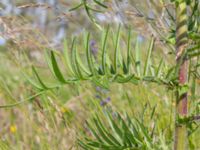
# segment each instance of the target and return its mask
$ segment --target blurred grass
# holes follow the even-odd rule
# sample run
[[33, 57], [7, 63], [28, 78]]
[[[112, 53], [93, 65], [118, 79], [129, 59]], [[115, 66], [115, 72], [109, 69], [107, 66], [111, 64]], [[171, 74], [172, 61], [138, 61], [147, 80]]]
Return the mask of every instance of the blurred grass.
[[[40, 96], [33, 99], [29, 102], [12, 108], [0, 109], [0, 150], [19, 150], [23, 149], [40, 150], [51, 150], [78, 149], [76, 139], [86, 134], [90, 135], [85, 126], [85, 121], [93, 116], [94, 113], [98, 113], [103, 119], [102, 109], [106, 109], [110, 107], [114, 110], [122, 114], [126, 111], [130, 116], [142, 119], [144, 123], [151, 129], [155, 124], [155, 130], [156, 138], [163, 141], [163, 149], [170, 149], [173, 141], [174, 113], [175, 98], [172, 92], [167, 91], [164, 87], [160, 87], [153, 84], [147, 85], [145, 83], [137, 86], [130, 83], [122, 85], [116, 84], [112, 84], [109, 90], [103, 97], [109, 96], [111, 100], [106, 107], [100, 106], [100, 101], [95, 97], [97, 93], [95, 85], [87, 82], [81, 82], [50, 91]], [[44, 37], [36, 38], [31, 34], [24, 36], [31, 40], [34, 48], [30, 47], [20, 48], [13, 45], [0, 46], [0, 105], [11, 104], [30, 96], [37, 92], [23, 76], [22, 69], [32, 76], [30, 65], [35, 64], [39, 73], [46, 82], [52, 82], [53, 78], [45, 62], [44, 53], [42, 42], [38, 40]], [[82, 31], [80, 31], [80, 27], [84, 26], [88, 30], [92, 31], [92, 37], [97, 43], [98, 48], [100, 44], [100, 32], [96, 32], [95, 28], [88, 23], [82, 13], [77, 12], [78, 15], [81, 14], [74, 22], [69, 21], [69, 32], [67, 36], [74, 35], [82, 35]], [[175, 62], [172, 57], [163, 53], [166, 49], [160, 44], [157, 50], [153, 53], [154, 59], [152, 63], [158, 64], [161, 56], [165, 57], [165, 63], [172, 64]], [[200, 149], [200, 128], [190, 136], [190, 148], [196, 150]], [[85, 64], [85, 52], [82, 46], [84, 42], [80, 36], [78, 47], [79, 54]], [[145, 38], [140, 44], [141, 49], [144, 53], [148, 46], [148, 43]], [[125, 40], [126, 34], [122, 30], [122, 40], [120, 45], [124, 50], [126, 46]], [[30, 52], [39, 52], [39, 58], [32, 58]], [[108, 49], [113, 48], [113, 38], [108, 42]], [[151, 112], [155, 106], [155, 113], [151, 119]], [[113, 51], [109, 51], [109, 55], [113, 57]], [[191, 101], [191, 110], [195, 107]], [[40, 36], [35, 33], [36, 37]], [[50, 37], [52, 33], [48, 33]], [[138, 36], [135, 33], [134, 37]], [[141, 57], [144, 59], [145, 55]], [[113, 32], [117, 30], [113, 29]]]
[[[93, 86], [86, 84], [82, 84], [82, 86], [78, 85], [72, 85], [61, 90], [56, 91], [52, 94], [46, 94], [33, 102], [10, 109], [0, 110], [1, 118], [1, 142], [6, 145], [15, 149], [28, 149], [26, 148], [35, 149], [67, 149], [74, 144], [76, 137], [76, 133], [83, 129], [82, 123], [89, 117], [92, 112], [96, 112], [97, 108], [95, 108], [91, 101], [95, 101], [93, 92], [94, 94]], [[126, 111], [133, 116], [144, 117], [144, 124], [149, 123], [156, 123], [157, 133], [163, 133], [170, 144], [173, 136], [172, 130], [173, 126], [173, 113], [172, 106], [174, 102], [170, 100], [170, 95], [166, 95], [166, 91], [162, 89], [158, 90], [158, 88], [153, 85], [148, 86], [144, 85], [140, 86], [135, 86], [131, 84], [126, 84], [124, 85], [112, 85], [109, 92], [109, 96], [111, 97], [111, 101], [110, 105], [116, 110], [120, 112]], [[30, 89], [25, 82], [26, 82], [17, 68], [12, 66], [10, 61], [1, 55], [1, 61], [7, 66], [1, 66], [1, 77], [6, 76], [3, 81], [6, 85], [2, 85], [1, 92], [1, 104], [11, 103], [17, 100], [21, 97], [25, 97]], [[153, 121], [147, 119], [152, 108], [152, 107], [156, 105], [155, 115]], [[198, 141], [198, 136], [197, 132], [191, 141], [198, 144], [198, 142], [194, 142], [194, 138]], [[8, 91], [5, 89], [6, 87], [10, 89], [11, 96], [8, 96]], [[16, 126], [16, 131], [11, 130], [12, 126]], [[13, 99], [13, 93], [15, 94]], [[88, 94], [84, 93], [88, 92]]]
[[[101, 113], [102, 109], [106, 109], [106, 106], [102, 107], [95, 96], [96, 94], [95, 85], [86, 82], [76, 83], [77, 84], [68, 85], [56, 90], [49, 91], [41, 96], [35, 98], [31, 101], [15, 107], [6, 109], [0, 109], [0, 116], [1, 120], [0, 125], [0, 149], [27, 149], [40, 150], [65, 149], [78, 149], [76, 143], [77, 135], [81, 136], [85, 134], [89, 134], [84, 125], [85, 121], [91, 117], [95, 113], [103, 114]], [[142, 119], [144, 124], [148, 126], [151, 130], [155, 124], [155, 130], [156, 138], [163, 139], [163, 147], [167, 146], [169, 150], [171, 148], [173, 136], [174, 116], [174, 111], [175, 99], [172, 97], [173, 93], [162, 87], [159, 87], [153, 84], [147, 85], [145, 83], [141, 85], [126, 84], [122, 85], [118, 84], [113, 84], [105, 96], [109, 96], [111, 100], [107, 105], [116, 111], [122, 113], [127, 112], [130, 116]], [[27, 62], [24, 53], [17, 52], [13, 53], [8, 50], [3, 50], [6, 48], [1, 46], [0, 59], [0, 101], [1, 105], [13, 103], [32, 95], [36, 92], [30, 85], [24, 77], [22, 73], [23, 64], [39, 64], [38, 72], [46, 82], [51, 81], [52, 83], [52, 77], [45, 64], [41, 63], [36, 60], [31, 60], [32, 62]], [[195, 149], [199, 149], [199, 130], [190, 137], [190, 145], [194, 145]], [[155, 106], [155, 112], [152, 119], [151, 117], [150, 119], [152, 110]], [[25, 65], [26, 70], [29, 72], [30, 66]], [[142, 44], [146, 44], [145, 40]], [[80, 53], [84, 53], [81, 50]], [[160, 54], [158, 53], [158, 59]], [[155, 57], [155, 62], [157, 61]]]

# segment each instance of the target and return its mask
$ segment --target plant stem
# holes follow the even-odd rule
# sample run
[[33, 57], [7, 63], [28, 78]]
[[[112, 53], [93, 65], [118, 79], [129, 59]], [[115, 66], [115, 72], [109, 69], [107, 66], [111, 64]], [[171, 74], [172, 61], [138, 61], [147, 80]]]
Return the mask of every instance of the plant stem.
[[[187, 15], [186, 6], [187, 8], [185, 1], [183, 1], [176, 5], [176, 56], [177, 64], [179, 67], [178, 71], [179, 85], [183, 85], [187, 83], [188, 73], [188, 62], [186, 58], [184, 57], [185, 49], [185, 48], [187, 44]], [[175, 133], [174, 150], [186, 150], [187, 148], [187, 129], [186, 124], [180, 124], [177, 120], [175, 124]], [[176, 121], [177, 119], [179, 117], [186, 117], [188, 112], [187, 108], [188, 102], [187, 97], [187, 92], [181, 95], [180, 95], [177, 90], [176, 109]]]

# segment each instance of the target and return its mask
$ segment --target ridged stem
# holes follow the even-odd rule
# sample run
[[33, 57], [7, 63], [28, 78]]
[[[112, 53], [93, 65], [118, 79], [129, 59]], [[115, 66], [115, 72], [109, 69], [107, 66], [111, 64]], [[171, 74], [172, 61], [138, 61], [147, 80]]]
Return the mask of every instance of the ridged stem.
[[[187, 83], [188, 77], [188, 62], [186, 58], [184, 58], [185, 48], [187, 44], [187, 7], [185, 1], [183, 1], [176, 5], [176, 55], [177, 65], [179, 66], [178, 71], [179, 85], [183, 85]], [[183, 94], [179, 95], [179, 93], [177, 90], [176, 95], [177, 93], [176, 106], [176, 116], [175, 130], [174, 149], [175, 150], [187, 150], [188, 137], [187, 128], [185, 124], [181, 124], [176, 120], [179, 118], [186, 117], [188, 112], [188, 99], [187, 92]]]

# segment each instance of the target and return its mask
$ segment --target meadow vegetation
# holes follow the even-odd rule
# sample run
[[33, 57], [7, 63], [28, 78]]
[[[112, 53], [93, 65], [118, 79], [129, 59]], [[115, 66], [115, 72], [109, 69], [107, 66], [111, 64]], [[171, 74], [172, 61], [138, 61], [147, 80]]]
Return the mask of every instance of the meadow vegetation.
[[200, 150], [200, 130], [199, 125], [200, 115], [200, 70], [199, 51], [200, 45], [200, 0], [178, 0], [152, 0], [148, 1], [128, 0], [77, 0], [73, 1], [67, 0], [48, 0], [28, 1], [18, 0], [14, 2], [3, 0], [0, 4], [0, 121], [0, 150], [65, 150], [92, 149], [113, 150], [184, 150], [188, 149], [195, 150]]

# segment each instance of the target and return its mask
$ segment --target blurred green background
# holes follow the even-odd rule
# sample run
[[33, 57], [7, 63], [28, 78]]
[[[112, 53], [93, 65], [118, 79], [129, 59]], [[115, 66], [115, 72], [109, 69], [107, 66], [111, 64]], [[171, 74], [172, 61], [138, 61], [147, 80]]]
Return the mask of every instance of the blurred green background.
[[[151, 84], [134, 85], [130, 83], [121, 85], [115, 83], [111, 85], [109, 90], [103, 89], [91, 83], [85, 82], [77, 82], [52, 91], [47, 92], [41, 96], [34, 98], [33, 100], [11, 108], [4, 109], [0, 109], [0, 149], [11, 150], [50, 150], [79, 149], [76, 142], [77, 138], [88, 133], [85, 126], [85, 121], [93, 116], [94, 113], [109, 107], [121, 113], [127, 112], [130, 116], [142, 119], [144, 124], [151, 129], [155, 127], [156, 140], [162, 141], [163, 149], [170, 149], [173, 143], [174, 113], [175, 98], [172, 92], [163, 87]], [[102, 31], [95, 25], [91, 21], [86, 14], [85, 10], [80, 8], [76, 11], [69, 12], [69, 9], [74, 7], [80, 2], [76, 0], [1, 0], [0, 5], [0, 105], [11, 104], [23, 100], [32, 95], [36, 94], [36, 90], [27, 80], [24, 76], [24, 71], [32, 77], [31, 66], [34, 64], [45, 82], [54, 82], [54, 79], [49, 70], [45, 61], [45, 50], [50, 49], [56, 49], [60, 55], [63, 50], [63, 41], [66, 37], [70, 45], [72, 36], [78, 36], [78, 51], [82, 57], [85, 53], [83, 46], [83, 37], [85, 31], [90, 32], [92, 37], [91, 44], [98, 53]], [[120, 45], [123, 55], [126, 43], [124, 42], [127, 35], [127, 30], [129, 25], [133, 30], [133, 39], [138, 39], [140, 44], [140, 49], [144, 55], [141, 59], [145, 59], [146, 54], [146, 50], [149, 44], [149, 40], [152, 34], [157, 35], [156, 30], [149, 25], [149, 18], [157, 21], [150, 24], [155, 24], [161, 35], [164, 36], [168, 35], [169, 19], [162, 23], [161, 15], [166, 15], [163, 11], [163, 1], [129, 0], [120, 1], [108, 0], [104, 2], [110, 7], [106, 10], [102, 9], [103, 13], [94, 13], [94, 16], [103, 28], [109, 23], [112, 28], [112, 33], [116, 32], [119, 22], [123, 25], [121, 36], [123, 45]], [[164, 58], [166, 66], [173, 65], [175, 61], [172, 56], [168, 54], [171, 50], [158, 40], [153, 53], [153, 63], [159, 63], [160, 58]], [[199, 139], [200, 129], [190, 135], [190, 147], [196, 150], [200, 149]], [[190, 102], [191, 110], [199, 109], [199, 100]], [[108, 44], [112, 49], [113, 39], [110, 35]], [[155, 106], [155, 112], [154, 117], [150, 119], [151, 112]], [[173, 7], [169, 4], [169, 9], [173, 12]], [[133, 48], [136, 44], [132, 42]], [[110, 51], [111, 56], [114, 53]], [[199, 86], [200, 82], [196, 81]]]

